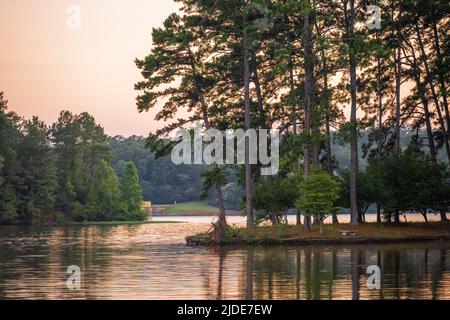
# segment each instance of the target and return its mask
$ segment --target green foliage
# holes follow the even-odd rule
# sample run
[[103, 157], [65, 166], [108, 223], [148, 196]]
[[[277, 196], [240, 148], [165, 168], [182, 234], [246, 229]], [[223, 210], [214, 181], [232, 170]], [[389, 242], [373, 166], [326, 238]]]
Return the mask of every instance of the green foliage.
[[43, 219], [45, 223], [45, 215], [54, 209], [55, 203], [57, 183], [55, 172], [55, 167], [49, 141], [47, 135], [48, 130], [44, 123], [35, 117], [30, 121], [24, 122], [24, 135], [20, 145], [19, 150], [23, 179], [23, 188], [20, 190], [21, 204], [19, 208], [20, 213], [25, 222], [34, 222]]
[[155, 204], [165, 204], [177, 202], [178, 203], [198, 200], [202, 189], [202, 179], [201, 174], [206, 170], [206, 166], [198, 165], [176, 165], [171, 162], [170, 155], [158, 158], [146, 148], [146, 141], [143, 137], [133, 136], [126, 138], [120, 136], [110, 137], [109, 142], [112, 152], [112, 164], [120, 179], [124, 169], [128, 162], [133, 162], [137, 169], [144, 199], [150, 201]]
[[102, 127], [96, 123], [94, 118], [86, 113], [75, 115], [68, 111], [61, 111], [58, 121], [49, 128], [35, 116], [27, 122], [13, 112], [7, 112], [7, 102], [0, 92], [0, 224], [25, 223], [60, 223], [72, 220], [144, 220], [145, 216], [141, 209], [142, 196], [136, 167], [131, 163], [125, 164], [119, 191], [119, 182], [116, 174], [110, 165], [111, 155], [108, 139]]
[[411, 210], [425, 212], [429, 209], [437, 211], [445, 210], [449, 207], [450, 201], [450, 188], [448, 183], [449, 175], [448, 167], [446, 165], [433, 163], [429, 157], [422, 154], [406, 151], [399, 154], [395, 154], [385, 159], [380, 163], [371, 163], [368, 167], [366, 173], [366, 184], [371, 184], [372, 191], [362, 196], [367, 202], [378, 203], [387, 212], [402, 212]]
[[106, 161], [102, 160], [99, 165], [91, 182], [88, 195], [88, 201], [86, 205], [83, 209], [83, 220], [103, 221], [120, 220], [125, 220], [126, 217], [124, 207], [120, 200], [119, 185], [118, 179], [113, 169]]
[[145, 214], [142, 209], [142, 204], [143, 202], [141, 186], [140, 187], [138, 172], [136, 166], [132, 162], [128, 162], [123, 169], [122, 177], [120, 181], [120, 194], [121, 200], [125, 208], [126, 218], [130, 220], [137, 220], [145, 218]]
[[278, 176], [267, 180], [263, 180], [257, 185], [255, 187], [253, 191], [253, 201], [255, 209], [261, 211], [257, 216], [257, 220], [270, 220], [274, 225], [285, 219], [288, 209], [293, 208], [299, 195], [298, 188], [299, 183], [298, 178], [294, 176], [288, 177], [282, 177]]
[[296, 206], [304, 211], [308, 215], [312, 215], [321, 220], [323, 220], [327, 215], [331, 213], [334, 208], [334, 204], [339, 195], [340, 188], [339, 184], [331, 175], [326, 172], [322, 171], [317, 168], [313, 168], [311, 175], [300, 184], [300, 196]]

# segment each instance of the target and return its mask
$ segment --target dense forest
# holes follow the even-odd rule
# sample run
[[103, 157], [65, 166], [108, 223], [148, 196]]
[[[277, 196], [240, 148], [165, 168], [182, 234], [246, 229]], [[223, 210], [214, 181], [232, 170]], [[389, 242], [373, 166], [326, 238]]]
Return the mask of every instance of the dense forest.
[[14, 112], [7, 110], [7, 102], [0, 91], [0, 224], [25, 223], [40, 223], [80, 221], [143, 220], [146, 216], [142, 209], [142, 194], [137, 169], [133, 162], [122, 162], [119, 180], [111, 164], [112, 157], [108, 139], [102, 127], [96, 123], [94, 118], [87, 113], [75, 115], [68, 111], [62, 111], [57, 121], [49, 127], [35, 116], [30, 120], [24, 120]]
[[[244, 211], [247, 216], [247, 226], [253, 226], [257, 215], [265, 211], [275, 224], [279, 213], [292, 206], [305, 215], [303, 224], [307, 230], [311, 227], [311, 215], [321, 221], [340, 203], [350, 208], [351, 223], [355, 225], [364, 222], [364, 211], [368, 203], [377, 204], [379, 220], [399, 222], [401, 212], [431, 210], [440, 212], [444, 222], [449, 204], [450, 116], [448, 100], [450, 45], [448, 37], [450, 26], [450, 7], [447, 1], [412, 0], [380, 1], [349, 0], [327, 1], [295, 0], [229, 0], [219, 1], [197, 0], [177, 0], [182, 10], [168, 16], [162, 27], [153, 29], [151, 53], [142, 59], [135, 59], [144, 79], [136, 84], [138, 110], [142, 112], [161, 105], [155, 119], [168, 122], [166, 127], [150, 134], [148, 144], [156, 154], [167, 154], [171, 144], [160, 141], [179, 128], [191, 129], [194, 122], [201, 121], [205, 130], [212, 128], [223, 130], [241, 128], [278, 129], [282, 136], [280, 170], [279, 175], [266, 179], [258, 175], [257, 165], [252, 165], [247, 151], [245, 164], [234, 169], [245, 190]], [[227, 183], [226, 173], [230, 168], [225, 165], [212, 165], [204, 175], [206, 185], [215, 190], [220, 210], [219, 221], [216, 225], [219, 237], [227, 226], [221, 188]], [[337, 163], [331, 146], [333, 131], [337, 140], [349, 150], [347, 156], [348, 170], [336, 175]], [[359, 136], [363, 131], [368, 133], [367, 140], [360, 144]], [[178, 110], [188, 110], [188, 116], [180, 118]], [[402, 148], [403, 132], [408, 132], [408, 140]], [[367, 166], [361, 167], [361, 159], [365, 159]], [[271, 202], [260, 194], [271, 196]]]

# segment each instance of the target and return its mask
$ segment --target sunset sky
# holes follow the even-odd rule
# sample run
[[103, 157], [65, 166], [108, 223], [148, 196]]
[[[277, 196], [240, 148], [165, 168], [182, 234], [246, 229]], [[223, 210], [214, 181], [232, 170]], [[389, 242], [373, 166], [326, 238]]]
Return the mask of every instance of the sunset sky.
[[[141, 58], [149, 53], [151, 46], [151, 29], [161, 25], [167, 15], [176, 10], [177, 6], [170, 0], [0, 0], [0, 87], [9, 103], [9, 109], [14, 111], [27, 118], [37, 115], [43, 120], [49, 123], [56, 121], [60, 110], [67, 109], [76, 113], [86, 111], [94, 115], [98, 122], [104, 126], [108, 134], [117, 135], [146, 134], [164, 125], [153, 121], [155, 111], [139, 114], [136, 109], [134, 83], [140, 79], [140, 74], [133, 61], [137, 57]], [[72, 5], [77, 5], [81, 10], [81, 24], [78, 30], [70, 30], [66, 22], [72, 17], [65, 11]]]

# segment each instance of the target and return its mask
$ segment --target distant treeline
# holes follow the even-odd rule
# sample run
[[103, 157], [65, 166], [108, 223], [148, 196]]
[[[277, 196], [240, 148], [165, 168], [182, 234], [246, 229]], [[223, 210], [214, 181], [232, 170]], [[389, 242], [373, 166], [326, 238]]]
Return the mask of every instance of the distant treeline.
[[[119, 176], [122, 169], [129, 161], [133, 162], [138, 169], [143, 195], [145, 200], [149, 200], [156, 204], [164, 204], [186, 202], [199, 200], [203, 189], [203, 181], [202, 174], [206, 171], [207, 167], [203, 165], [177, 165], [173, 164], [169, 156], [160, 157], [158, 158], [146, 148], [146, 138], [139, 136], [132, 136], [128, 137], [116, 136], [109, 138], [109, 142], [112, 152], [112, 162], [115, 169]], [[223, 187], [225, 206], [230, 209], [237, 209], [242, 198], [242, 187], [238, 186], [238, 181], [230, 172], [229, 183]], [[216, 205], [216, 195], [212, 192], [207, 195], [207, 199], [210, 204]]]
[[15, 113], [7, 110], [7, 102], [0, 92], [0, 224], [25, 223], [39, 223], [77, 221], [140, 220], [146, 218], [142, 208], [142, 194], [137, 170], [133, 162], [121, 162], [120, 180], [111, 165], [111, 148], [103, 129], [89, 113], [73, 114], [68, 111], [62, 111], [57, 121], [49, 127], [35, 116], [30, 120], [24, 120]]

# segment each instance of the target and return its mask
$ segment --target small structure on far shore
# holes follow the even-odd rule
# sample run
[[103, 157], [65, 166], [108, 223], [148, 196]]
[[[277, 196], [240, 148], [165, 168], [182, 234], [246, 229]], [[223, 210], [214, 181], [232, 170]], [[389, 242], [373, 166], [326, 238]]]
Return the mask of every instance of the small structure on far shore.
[[147, 212], [148, 216], [148, 220], [152, 220], [152, 205], [151, 201], [143, 201], [142, 208]]

